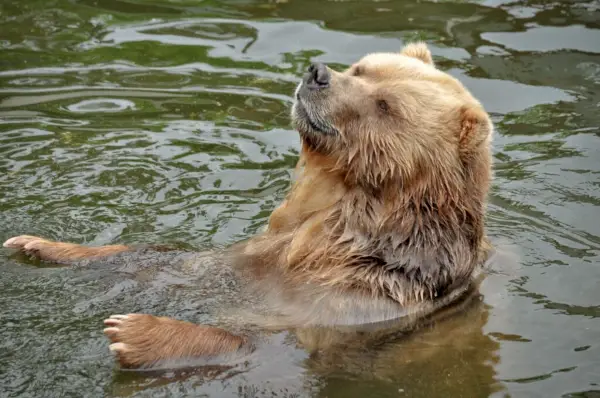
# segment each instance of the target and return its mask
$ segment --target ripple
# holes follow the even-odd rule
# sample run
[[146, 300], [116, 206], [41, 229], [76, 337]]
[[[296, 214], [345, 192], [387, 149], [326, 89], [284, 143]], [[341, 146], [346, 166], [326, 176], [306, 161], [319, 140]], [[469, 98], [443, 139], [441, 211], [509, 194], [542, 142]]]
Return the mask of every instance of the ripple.
[[25, 77], [9, 80], [6, 84], [17, 86], [39, 86], [43, 87], [56, 86], [60, 86], [64, 84], [64, 80], [58, 77], [48, 78], [28, 76], [29, 77]]
[[120, 92], [116, 90], [89, 90], [73, 91], [72, 90], [68, 92], [56, 92], [52, 94], [40, 95], [34, 96], [30, 95], [24, 96], [17, 96], [9, 97], [0, 102], [0, 108], [19, 107], [68, 99], [89, 96], [101, 96], [108, 95], [133, 96], [150, 98], [173, 97], [182, 97], [186, 95], [167, 92], [154, 92], [149, 90], [145, 91], [124, 91]]
[[135, 110], [136, 108], [135, 104], [131, 101], [121, 99], [107, 98], [99, 98], [97, 99], [80, 101], [67, 107], [68, 110], [75, 113], [107, 113], [118, 112], [126, 110]]

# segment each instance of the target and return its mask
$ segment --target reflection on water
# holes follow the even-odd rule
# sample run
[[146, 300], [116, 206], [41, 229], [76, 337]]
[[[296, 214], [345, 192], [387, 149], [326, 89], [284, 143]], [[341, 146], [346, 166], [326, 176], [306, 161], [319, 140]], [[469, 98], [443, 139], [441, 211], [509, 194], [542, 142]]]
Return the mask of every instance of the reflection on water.
[[600, 116], [600, 8], [596, 1], [450, 1], [198, 0], [22, 1], [2, 2], [0, 53], [0, 241], [21, 232], [92, 244], [147, 242], [166, 242], [196, 249], [220, 247], [255, 233], [285, 194], [298, 152], [298, 138], [289, 126], [289, 106], [296, 81], [312, 60], [343, 68], [370, 51], [397, 51], [406, 40], [428, 40], [438, 66], [464, 81], [492, 114], [498, 130], [494, 142], [496, 177], [490, 202], [488, 228], [492, 239], [508, 247], [481, 289], [484, 299], [459, 315], [384, 346], [348, 351], [338, 356], [321, 356], [302, 349], [301, 332], [275, 335], [269, 348], [243, 364], [168, 374], [116, 373], [101, 331], [101, 319], [114, 312], [141, 311], [200, 320], [210, 298], [199, 298], [198, 287], [167, 271], [151, 282], [103, 271], [51, 267], [0, 251], [0, 391], [2, 396], [196, 396], [277, 396], [546, 397], [590, 397], [600, 393], [600, 293]]

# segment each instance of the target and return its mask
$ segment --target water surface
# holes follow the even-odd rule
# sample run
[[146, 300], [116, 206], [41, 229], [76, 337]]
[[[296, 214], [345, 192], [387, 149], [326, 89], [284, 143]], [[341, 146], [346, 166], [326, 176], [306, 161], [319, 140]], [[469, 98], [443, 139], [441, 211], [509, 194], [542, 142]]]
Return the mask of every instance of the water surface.
[[168, 286], [147, 286], [135, 279], [110, 279], [97, 271], [53, 267], [0, 250], [0, 395], [4, 397], [114, 396], [311, 397], [600, 397], [600, 6], [597, 1], [487, 0], [483, 1], [169, 0], [27, 0], [4, 0], [0, 7], [0, 240], [23, 233], [82, 243], [171, 243], [195, 249], [218, 248], [252, 235], [264, 225], [270, 212], [284, 196], [298, 155], [298, 136], [290, 129], [288, 115], [295, 83], [310, 63], [318, 60], [342, 68], [371, 51], [398, 51], [407, 40], [421, 39], [429, 42], [437, 64], [465, 83], [492, 114], [497, 127], [494, 146], [496, 176], [490, 200], [488, 228], [493, 241], [503, 244], [512, 255], [498, 264], [506, 270], [488, 277], [482, 288], [483, 303], [463, 315], [407, 339], [389, 362], [365, 363], [364, 369], [351, 369], [334, 361], [328, 368], [319, 367], [285, 334], [280, 334], [281, 348], [232, 369], [205, 373], [136, 374], [116, 371], [101, 330], [101, 319], [114, 312], [140, 311], [192, 319], [196, 314], [194, 286], [181, 285], [173, 274]]

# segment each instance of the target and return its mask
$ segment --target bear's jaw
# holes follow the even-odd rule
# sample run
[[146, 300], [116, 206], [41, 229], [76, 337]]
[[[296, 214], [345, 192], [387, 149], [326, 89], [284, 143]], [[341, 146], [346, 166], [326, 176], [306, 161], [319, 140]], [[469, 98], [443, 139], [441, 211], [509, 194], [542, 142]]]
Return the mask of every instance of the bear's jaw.
[[339, 131], [326, 120], [326, 118], [314, 111], [314, 110], [310, 105], [305, 103], [307, 101], [300, 98], [297, 98], [292, 108], [292, 123], [301, 135], [314, 134], [329, 136], [335, 136], [339, 135]]

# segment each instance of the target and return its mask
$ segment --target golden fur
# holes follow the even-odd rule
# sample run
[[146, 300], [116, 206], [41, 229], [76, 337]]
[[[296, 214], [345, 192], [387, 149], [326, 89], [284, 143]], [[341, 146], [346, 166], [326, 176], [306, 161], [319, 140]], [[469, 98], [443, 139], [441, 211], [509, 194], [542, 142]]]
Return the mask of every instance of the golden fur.
[[[406, 47], [401, 54], [371, 54], [343, 73], [334, 72], [326, 95], [308, 93], [305, 101], [300, 95], [294, 109], [293, 118], [303, 140], [300, 175], [284, 203], [272, 213], [266, 234], [252, 239], [241, 256], [243, 262], [257, 255], [257, 267], [277, 265], [292, 286], [306, 281], [344, 289], [361, 290], [377, 296], [389, 296], [403, 306], [436, 298], [466, 283], [487, 250], [484, 229], [486, 198], [491, 178], [490, 140], [492, 132], [491, 121], [482, 107], [458, 81], [421, 60], [432, 61], [424, 44], [414, 44]], [[304, 111], [337, 131], [337, 135], [324, 134], [311, 127], [297, 108], [304, 101]], [[410, 58], [415, 53], [419, 59]]]
[[[437, 69], [425, 44], [408, 44], [400, 53], [380, 53], [368, 55], [342, 73], [319, 65], [313, 66], [296, 90], [292, 118], [303, 142], [297, 178], [286, 199], [272, 214], [265, 232], [230, 248], [226, 257], [243, 279], [254, 281], [254, 289], [265, 294], [277, 291], [281, 313], [286, 309], [303, 307], [304, 311], [287, 310], [289, 325], [366, 322], [409, 314], [427, 315], [454, 302], [474, 285], [474, 279], [490, 248], [484, 230], [486, 198], [492, 176], [490, 148], [493, 124], [481, 105], [458, 80]], [[221, 330], [167, 319], [153, 320], [149, 314], [107, 319], [107, 333], [123, 366], [137, 367], [170, 357], [209, 355], [234, 351], [246, 345], [247, 339]], [[97, 257], [132, 249], [122, 246], [92, 248], [27, 236], [10, 239], [4, 246], [20, 249], [50, 261], [66, 262], [87, 257]]]

